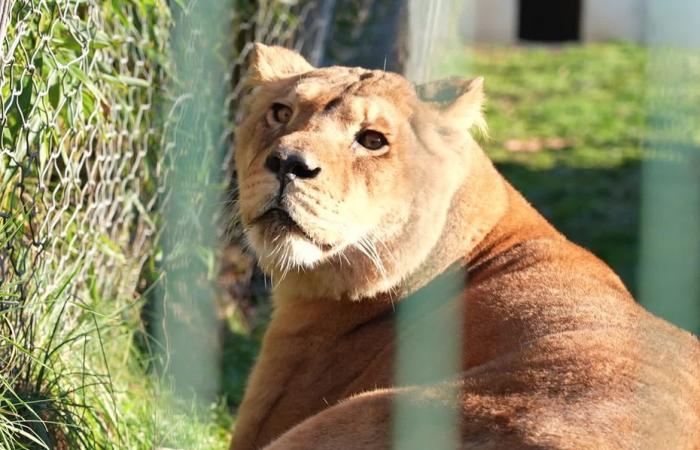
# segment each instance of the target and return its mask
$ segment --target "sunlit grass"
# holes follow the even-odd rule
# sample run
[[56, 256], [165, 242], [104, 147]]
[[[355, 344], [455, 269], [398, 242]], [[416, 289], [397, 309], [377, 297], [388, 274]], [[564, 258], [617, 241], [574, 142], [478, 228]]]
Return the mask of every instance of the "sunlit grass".
[[[57, 289], [31, 302], [5, 309], [0, 314], [0, 318], [5, 326], [0, 342], [3, 353], [3, 375], [0, 379], [0, 448], [15, 449], [94, 449], [146, 449], [162, 447], [196, 449], [226, 449], [232, 418], [223, 402], [208, 409], [193, 406], [172, 396], [166, 382], [148, 371], [148, 354], [135, 346], [135, 335], [143, 332], [139, 314], [144, 302], [139, 299], [106, 299], [94, 296], [80, 298], [67, 288], [75, 281], [69, 273]], [[0, 297], [4, 302], [14, 297], [3, 287]]]

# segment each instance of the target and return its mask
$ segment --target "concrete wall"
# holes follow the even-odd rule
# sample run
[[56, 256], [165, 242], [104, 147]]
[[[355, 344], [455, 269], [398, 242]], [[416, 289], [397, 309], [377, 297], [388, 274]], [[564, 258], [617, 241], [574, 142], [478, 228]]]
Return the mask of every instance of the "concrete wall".
[[645, 11], [644, 0], [584, 0], [583, 5], [581, 31], [583, 41], [595, 41], [618, 40], [641, 42], [643, 38]]
[[[584, 0], [582, 13], [581, 34], [582, 41], [593, 41], [622, 40], [636, 42], [641, 42], [645, 39], [644, 32], [647, 0]], [[518, 42], [518, 24], [519, 4], [518, 0], [464, 0], [460, 24], [460, 33], [465, 41], [481, 43], [511, 44]]]
[[466, 0], [462, 15], [462, 35], [471, 39], [475, 42], [484, 42], [500, 44], [509, 44], [517, 41], [518, 25], [518, 5], [517, 0]]
[[666, 0], [662, 2], [649, 0], [647, 15], [648, 19], [646, 25], [645, 36], [647, 43], [652, 45], [673, 46], [698, 50], [700, 46], [700, 0]]

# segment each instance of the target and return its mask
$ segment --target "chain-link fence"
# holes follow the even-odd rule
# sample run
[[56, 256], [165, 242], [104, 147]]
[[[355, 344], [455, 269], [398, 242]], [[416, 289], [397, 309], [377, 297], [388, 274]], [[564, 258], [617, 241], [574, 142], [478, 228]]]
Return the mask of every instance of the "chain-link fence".
[[7, 448], [40, 443], [61, 447], [90, 446], [97, 440], [93, 425], [110, 428], [92, 405], [84, 404], [89, 386], [98, 386], [101, 392], [109, 392], [108, 368], [103, 364], [93, 367], [87, 354], [93, 327], [87, 324], [95, 298], [131, 299], [141, 262], [147, 257], [156, 228], [150, 213], [157, 200], [158, 154], [157, 102], [164, 75], [162, 62], [166, 44], [169, 14], [163, 5], [146, 6], [137, 2], [16, 1], [11, 6], [2, 45], [0, 142], [0, 296], [2, 303], [2, 402], [5, 409], [2, 439]]
[[[110, 354], [106, 334], [126, 323], [136, 328], [141, 307], [139, 294], [169, 270], [188, 265], [181, 242], [204, 242], [182, 238], [210, 232], [211, 215], [219, 212], [228, 185], [225, 158], [233, 141], [235, 118], [242, 92], [246, 60], [253, 40], [303, 47], [304, 42], [322, 41], [313, 2], [253, 1], [221, 2], [230, 36], [216, 36], [226, 44], [204, 48], [223, 69], [224, 78], [210, 79], [211, 66], [184, 73], [180, 56], [202, 55], [206, 30], [192, 28], [181, 34], [181, 42], [172, 41], [173, 26], [187, 28], [191, 17], [204, 2], [128, 0], [8, 0], [0, 4], [0, 284], [0, 409], [0, 448], [94, 448], [99, 447], [136, 448], [140, 438], [125, 436]], [[197, 201], [195, 196], [175, 195], [194, 209], [176, 222], [165, 225], [172, 230], [163, 244], [158, 238], [164, 223], [162, 212], [173, 202], [173, 192], [183, 192], [183, 177], [169, 173], [185, 160], [190, 173], [204, 174], [196, 181], [207, 188], [215, 204]], [[205, 143], [182, 134], [182, 123], [196, 113], [201, 79], [216, 85], [207, 92], [222, 94], [206, 106], [226, 125]], [[149, 261], [146, 279], [138, 283], [145, 261]], [[199, 158], [189, 159], [196, 144]]]
[[147, 10], [132, 2], [102, 5], [80, 2], [39, 2], [17, 1], [11, 12], [7, 36], [3, 44], [3, 69], [0, 75], [3, 105], [0, 121], [2, 129], [0, 158], [3, 251], [0, 272], [3, 289], [14, 293], [16, 302], [54, 291], [69, 273], [76, 279], [84, 279], [89, 267], [100, 267], [93, 275], [101, 288], [118, 289], [132, 284], [139, 267], [124, 271], [115, 269], [143, 259], [147, 250], [145, 243], [154, 230], [145, 213], [155, 202], [155, 189], [149, 185], [156, 173], [146, 168], [157, 132], [153, 118], [155, 97], [162, 80], [162, 70], [157, 60], [150, 61], [148, 55], [163, 54], [167, 15], [164, 11]]

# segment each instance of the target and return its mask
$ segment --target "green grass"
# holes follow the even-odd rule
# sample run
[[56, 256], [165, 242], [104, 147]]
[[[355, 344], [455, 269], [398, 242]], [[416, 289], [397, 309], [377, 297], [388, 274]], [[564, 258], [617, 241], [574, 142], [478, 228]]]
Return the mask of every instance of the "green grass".
[[[0, 375], [0, 449], [130, 449], [171, 448], [224, 450], [227, 446], [232, 422], [230, 413], [223, 402], [203, 408], [174, 397], [166, 380], [158, 378], [147, 370], [150, 363], [148, 354], [135, 345], [142, 330], [140, 313], [145, 299], [101, 298], [91, 286], [96, 280], [88, 278], [87, 297], [76, 296], [74, 274], [67, 274], [56, 288], [21, 305], [0, 311], [0, 317], [4, 327], [0, 342], [4, 364]], [[14, 299], [13, 285], [0, 285], [0, 301], [8, 302]]]

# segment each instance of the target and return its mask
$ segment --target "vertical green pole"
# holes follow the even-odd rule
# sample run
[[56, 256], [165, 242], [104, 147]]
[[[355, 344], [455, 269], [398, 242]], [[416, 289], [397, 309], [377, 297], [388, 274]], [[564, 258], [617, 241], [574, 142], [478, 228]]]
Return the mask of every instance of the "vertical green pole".
[[[464, 312], [462, 294], [464, 283], [464, 275], [461, 270], [445, 274], [411, 296], [399, 302], [396, 331], [397, 353], [395, 364], [395, 380], [397, 386], [414, 386], [429, 385], [453, 379], [461, 370], [463, 316]], [[397, 450], [454, 450], [459, 448], [459, 416], [453, 400], [458, 397], [458, 392], [446, 382], [441, 389], [440, 398], [398, 397], [393, 409], [393, 448]], [[451, 0], [409, 0], [409, 56], [406, 68], [406, 77], [418, 84], [429, 81], [435, 77], [440, 65], [439, 56], [456, 44], [457, 22], [459, 15], [458, 2]]]
[[401, 301], [398, 306], [396, 377], [396, 386], [432, 386], [444, 382], [439, 390], [438, 398], [422, 398], [422, 395], [406, 397], [399, 396], [394, 406], [393, 448], [397, 450], [454, 450], [459, 448], [459, 433], [458, 410], [453, 400], [459, 397], [458, 387], [449, 384], [461, 371], [462, 340], [464, 275], [460, 269], [442, 275], [414, 294]]
[[696, 334], [700, 334], [700, 30], [697, 26], [700, 21], [700, 3], [688, 0], [670, 0], [665, 2], [649, 2], [647, 30], [650, 47], [650, 59], [648, 69], [648, 96], [649, 118], [644, 162], [642, 170], [641, 249], [639, 292], [640, 302], [652, 312]]
[[[219, 377], [219, 325], [214, 304], [217, 242], [216, 218], [222, 203], [223, 170], [222, 163], [226, 150], [221, 142], [227, 114], [225, 102], [229, 63], [233, 60], [229, 52], [229, 30], [233, 4], [219, 0], [198, 0], [185, 2], [172, 2], [174, 25], [171, 37], [171, 84], [167, 93], [173, 96], [165, 101], [166, 131], [164, 140], [166, 188], [163, 210], [162, 262], [164, 271], [164, 288], [155, 310], [156, 338], [162, 351], [160, 357], [166, 392], [172, 389], [178, 405], [206, 407], [216, 400]], [[165, 411], [174, 406], [164, 399]]]

